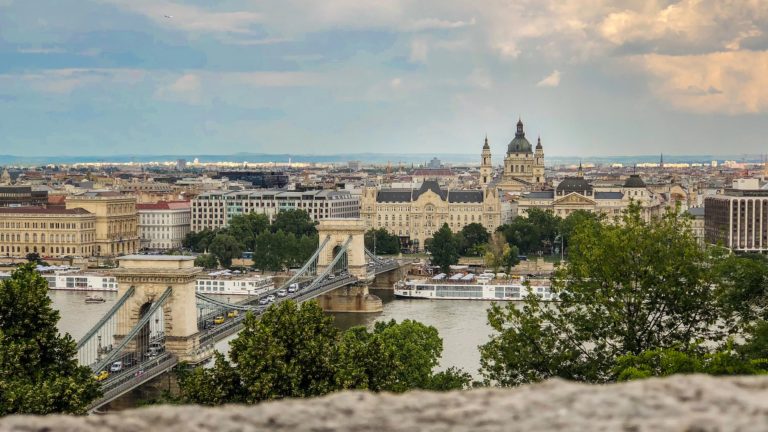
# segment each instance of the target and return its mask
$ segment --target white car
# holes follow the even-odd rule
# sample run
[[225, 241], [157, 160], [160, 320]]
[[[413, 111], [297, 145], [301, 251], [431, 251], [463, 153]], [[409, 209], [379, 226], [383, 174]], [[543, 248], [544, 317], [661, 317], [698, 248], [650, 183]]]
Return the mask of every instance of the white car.
[[121, 361], [117, 361], [113, 363], [110, 368], [110, 372], [112, 372], [113, 373], [122, 371], [123, 367], [123, 362]]
[[259, 299], [259, 304], [262, 305], [266, 305], [271, 301], [266, 297]]
[[276, 298], [275, 295], [270, 294], [270, 295], [267, 296], [268, 301], [270, 302], [274, 302]]
[[278, 297], [286, 297], [288, 293], [286, 290], [282, 289], [280, 290], [278, 290], [276, 294], [277, 294]]

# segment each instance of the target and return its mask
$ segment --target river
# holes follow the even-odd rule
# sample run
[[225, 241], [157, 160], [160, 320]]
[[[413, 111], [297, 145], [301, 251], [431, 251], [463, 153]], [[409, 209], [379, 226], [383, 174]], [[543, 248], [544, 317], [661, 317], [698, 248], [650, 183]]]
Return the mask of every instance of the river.
[[[388, 321], [393, 319], [399, 322], [408, 318], [436, 328], [443, 340], [444, 351], [440, 363], [440, 369], [451, 367], [458, 367], [478, 378], [478, 370], [480, 363], [478, 346], [488, 341], [491, 330], [487, 324], [486, 313], [492, 302], [484, 301], [458, 300], [425, 300], [395, 299], [391, 290], [370, 290], [381, 298], [384, 303], [383, 312], [372, 314], [340, 313], [333, 314], [337, 326], [343, 330], [353, 326], [364, 325], [370, 328], [378, 321]], [[117, 299], [117, 294], [113, 292], [98, 292], [107, 301], [99, 304], [84, 304], [84, 298], [91, 293], [72, 291], [50, 290], [49, 295], [53, 302], [53, 306], [61, 312], [60, 331], [70, 333], [76, 341], [83, 336], [111, 307]], [[219, 351], [227, 351], [230, 338], [216, 344]]]

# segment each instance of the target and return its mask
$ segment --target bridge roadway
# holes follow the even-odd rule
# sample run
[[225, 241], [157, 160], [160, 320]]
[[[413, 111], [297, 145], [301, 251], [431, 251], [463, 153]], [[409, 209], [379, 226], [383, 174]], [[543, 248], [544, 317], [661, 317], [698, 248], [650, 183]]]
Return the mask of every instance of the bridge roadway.
[[[166, 352], [112, 375], [102, 382], [103, 396], [91, 405], [90, 410], [93, 411], [151, 380], [160, 375], [169, 371], [178, 364], [178, 359], [173, 355]], [[309, 300], [339, 288], [358, 282], [358, 278], [349, 274], [331, 279], [326, 278], [310, 289], [306, 287], [300, 288], [296, 293], [290, 293], [285, 297], [279, 297], [271, 304], [254, 306], [250, 311], [257, 317], [264, 313], [269, 306], [288, 300], [293, 300], [299, 303]], [[236, 317], [228, 319], [223, 323], [198, 333], [198, 351], [213, 350], [214, 345], [225, 338], [240, 331], [246, 314], [242, 313]], [[399, 268], [401, 264], [393, 260], [374, 267], [373, 276]], [[276, 288], [260, 296], [263, 297], [277, 291], [282, 288]], [[254, 302], [252, 298], [245, 302]]]

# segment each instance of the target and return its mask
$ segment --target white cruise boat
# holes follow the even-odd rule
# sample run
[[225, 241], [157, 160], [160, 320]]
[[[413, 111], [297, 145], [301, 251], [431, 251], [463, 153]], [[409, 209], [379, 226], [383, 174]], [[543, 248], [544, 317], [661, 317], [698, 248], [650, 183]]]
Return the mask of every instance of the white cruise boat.
[[524, 277], [512, 277], [508, 279], [496, 278], [495, 274], [487, 273], [479, 275], [458, 273], [450, 276], [442, 273], [432, 277], [422, 277], [403, 280], [396, 283], [394, 287], [394, 293], [397, 298], [407, 298], [445, 300], [480, 300], [503, 301], [521, 301], [531, 292], [544, 301], [550, 301], [557, 300], [557, 296], [552, 292], [548, 281], [535, 279], [526, 281]]
[[259, 295], [274, 288], [274, 283], [271, 276], [264, 276], [243, 274], [236, 271], [223, 270], [212, 272], [198, 278], [195, 283], [197, 292], [204, 294], [239, 295]]

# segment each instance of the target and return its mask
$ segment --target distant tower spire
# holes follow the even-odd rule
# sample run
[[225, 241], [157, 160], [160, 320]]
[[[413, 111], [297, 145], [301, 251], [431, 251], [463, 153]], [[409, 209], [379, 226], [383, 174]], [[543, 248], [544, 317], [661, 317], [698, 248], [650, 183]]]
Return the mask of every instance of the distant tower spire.
[[581, 178], [583, 177], [583, 169], [581, 160], [580, 159], [577, 176]]
[[661, 152], [660, 157], [660, 168], [663, 168], [664, 166], [663, 152], [662, 154]]
[[488, 137], [486, 133], [485, 137], [483, 149], [490, 149], [489, 143], [488, 141]]
[[516, 138], [524, 138], [525, 136], [523, 123], [521, 119], [520, 117], [517, 123]]

